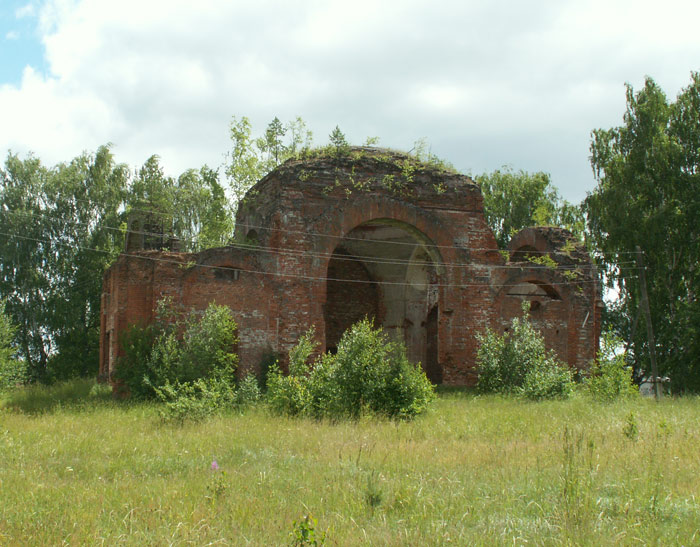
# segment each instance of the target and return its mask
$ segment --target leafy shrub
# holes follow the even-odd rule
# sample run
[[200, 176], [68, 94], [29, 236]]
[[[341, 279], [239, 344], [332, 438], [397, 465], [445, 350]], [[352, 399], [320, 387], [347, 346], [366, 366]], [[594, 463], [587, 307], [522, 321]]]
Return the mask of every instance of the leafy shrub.
[[316, 346], [313, 340], [314, 336], [314, 329], [310, 328], [299, 340], [296, 346], [291, 349], [289, 355], [289, 375], [284, 375], [276, 363], [269, 367], [267, 379], [267, 402], [273, 412], [292, 416], [302, 414], [309, 413], [311, 405], [311, 393], [308, 385], [313, 381], [311, 374], [312, 368], [307, 363]]
[[235, 388], [227, 382], [219, 378], [201, 378], [191, 381], [172, 384], [168, 383], [155, 389], [157, 396], [164, 404], [160, 412], [162, 419], [182, 423], [186, 421], [199, 421], [218, 412], [224, 408], [233, 406], [235, 399]]
[[623, 427], [623, 433], [629, 440], [634, 441], [638, 440], [639, 434], [639, 428], [637, 420], [635, 414], [631, 410], [626, 419], [625, 425]]
[[622, 342], [611, 333], [604, 333], [602, 341], [602, 346], [595, 361], [591, 363], [588, 377], [584, 379], [583, 385], [588, 394], [595, 399], [602, 401], [611, 401], [621, 398], [629, 398], [638, 394], [638, 386], [633, 382], [632, 367], [626, 363], [627, 354], [617, 352]]
[[154, 325], [143, 326], [135, 323], [129, 327], [120, 335], [123, 354], [118, 361], [114, 373], [114, 377], [119, 383], [119, 389], [124, 391], [135, 399], [143, 399], [155, 396], [152, 386], [158, 383], [155, 379], [156, 369], [152, 366], [151, 357], [152, 349], [156, 335], [156, 329]]
[[200, 317], [193, 311], [183, 320], [175, 313], [167, 299], [159, 302], [155, 323], [147, 326], [132, 326], [125, 334], [123, 344], [124, 355], [118, 363], [115, 376], [122, 381], [131, 396], [135, 398], [149, 398], [172, 399], [173, 390], [177, 391], [179, 386], [193, 384], [182, 391], [183, 397], [187, 397], [191, 394], [208, 392], [203, 385], [194, 386], [195, 381], [213, 379], [223, 384], [234, 385], [237, 357], [234, 351], [236, 340], [236, 325], [229, 309], [212, 303]]
[[276, 364], [269, 369], [266, 397], [267, 404], [274, 413], [292, 416], [308, 413], [310, 400], [310, 396], [307, 385], [308, 383], [308, 378], [289, 375], [284, 375]]
[[179, 422], [202, 419], [227, 407], [250, 404], [260, 396], [256, 378], [247, 378], [237, 392], [235, 378], [237, 359], [234, 349], [236, 342], [236, 325], [228, 307], [211, 304], [200, 317], [194, 311], [183, 319], [175, 312], [167, 299], [159, 303], [154, 324], [144, 327], [134, 326], [126, 333], [123, 344], [124, 356], [117, 365], [116, 377], [122, 381], [131, 396], [135, 398], [155, 398], [164, 403], [161, 413], [163, 418]]
[[236, 370], [237, 356], [234, 352], [234, 347], [237, 342], [236, 333], [236, 324], [228, 307], [210, 304], [200, 319], [194, 314], [190, 314], [186, 322], [186, 328], [182, 341], [182, 348], [178, 362], [177, 376], [182, 381], [189, 381], [201, 378], [215, 377], [220, 379], [232, 381]]
[[293, 521], [293, 529], [290, 534], [292, 547], [311, 546], [321, 546], [325, 544], [326, 538], [326, 532], [317, 530], [318, 525], [317, 520], [310, 515], [306, 515], [299, 521]]
[[532, 400], [536, 400], [558, 398], [568, 398], [572, 394], [574, 387], [573, 377], [571, 372], [566, 366], [559, 364], [552, 356], [548, 356], [543, 359], [536, 360], [533, 364], [533, 368], [529, 370], [525, 377], [522, 385], [517, 392], [519, 395]]
[[200, 378], [196, 380], [171, 384], [169, 382], [155, 390], [157, 397], [164, 405], [160, 412], [162, 418], [166, 420], [181, 423], [188, 421], [198, 421], [226, 409], [234, 408], [245, 409], [260, 400], [261, 394], [257, 378], [250, 373], [237, 386], [227, 378], [216, 377]]
[[94, 378], [98, 372], [96, 355], [99, 355], [100, 335], [99, 329], [91, 328], [86, 329], [76, 328], [63, 333], [57, 333], [55, 342], [58, 351], [49, 355], [45, 369], [40, 374], [36, 374], [32, 380], [36, 380], [46, 384], [65, 381], [76, 377]]
[[546, 351], [543, 337], [528, 320], [529, 302], [523, 304], [524, 317], [513, 318], [509, 331], [500, 336], [489, 328], [485, 335], [479, 336], [480, 346], [477, 353], [477, 361], [479, 374], [477, 389], [483, 393], [493, 393], [514, 394], [535, 400], [558, 397], [567, 398], [573, 391], [573, 376], [568, 368], [559, 364], [552, 353]]
[[27, 384], [31, 378], [29, 369], [27, 366], [25, 361], [20, 359], [6, 359], [4, 360], [0, 358], [0, 391], [6, 390]]
[[235, 404], [241, 408], [245, 408], [256, 403], [260, 400], [262, 395], [258, 380], [254, 374], [247, 374], [239, 383], [235, 393]]
[[313, 330], [308, 331], [290, 352], [289, 375], [284, 377], [277, 368], [268, 375], [268, 402], [274, 411], [289, 415], [305, 414], [316, 417], [343, 418], [356, 418], [365, 412], [396, 418], [411, 418], [425, 411], [434, 397], [434, 389], [419, 366], [408, 362], [403, 345], [389, 340], [387, 334], [380, 329], [374, 329], [370, 321], [366, 319], [355, 324], [342, 335], [336, 355], [325, 354], [310, 365], [309, 359], [316, 347]]
[[279, 355], [273, 351], [268, 351], [261, 357], [258, 369], [259, 370], [258, 381], [259, 386], [262, 391], [266, 391], [267, 387], [267, 381], [269, 370], [277, 364], [279, 360]]

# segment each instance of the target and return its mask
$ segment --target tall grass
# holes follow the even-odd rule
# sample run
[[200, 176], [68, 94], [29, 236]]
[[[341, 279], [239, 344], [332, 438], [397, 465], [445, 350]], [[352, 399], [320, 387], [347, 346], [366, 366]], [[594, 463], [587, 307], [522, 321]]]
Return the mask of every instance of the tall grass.
[[112, 400], [112, 391], [110, 386], [106, 384], [98, 384], [92, 379], [83, 378], [66, 381], [50, 385], [32, 384], [8, 391], [4, 393], [0, 392], [0, 406], [27, 414], [38, 414], [50, 412], [60, 408], [86, 409], [86, 407], [104, 404]]
[[[330, 544], [428, 545], [452, 542], [458, 544], [697, 544], [700, 540], [700, 462], [700, 399], [667, 399], [659, 403], [642, 399], [610, 404], [594, 403], [586, 399], [533, 403], [452, 391], [443, 393], [430, 414], [409, 423], [365, 419], [341, 423], [273, 417], [260, 408], [179, 427], [160, 421], [155, 406], [114, 403], [90, 387], [81, 404], [79, 398], [68, 404], [38, 390], [13, 393], [3, 401], [0, 413], [0, 544], [257, 544], [289, 544], [294, 526], [310, 513]], [[627, 434], [631, 420], [637, 428], [636, 435]]]

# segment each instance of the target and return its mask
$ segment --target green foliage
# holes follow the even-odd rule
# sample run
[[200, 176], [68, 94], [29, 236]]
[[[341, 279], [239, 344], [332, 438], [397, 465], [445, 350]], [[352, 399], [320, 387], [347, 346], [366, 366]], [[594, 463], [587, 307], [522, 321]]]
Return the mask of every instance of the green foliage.
[[9, 153], [0, 173], [0, 232], [8, 235], [0, 237], [0, 293], [7, 301], [6, 310], [17, 327], [17, 347], [32, 379], [48, 382], [76, 376], [96, 375], [99, 358], [99, 330], [103, 272], [123, 249], [127, 215], [140, 216], [139, 232], [158, 230], [181, 241], [184, 250], [224, 244], [232, 233], [232, 215], [224, 190], [219, 183], [216, 171], [206, 168], [186, 171], [177, 180], [165, 175], [157, 156], [150, 157], [136, 173], [116, 162], [108, 146], [102, 146], [93, 154], [83, 154], [66, 163], [47, 168], [31, 154], [25, 160]]
[[566, 366], [557, 362], [553, 356], [550, 356], [545, 359], [537, 359], [533, 364], [533, 368], [529, 370], [525, 377], [523, 384], [518, 394], [530, 400], [537, 400], [557, 398], [567, 398], [573, 393], [574, 385], [572, 373]]
[[212, 473], [206, 489], [207, 493], [206, 498], [212, 506], [222, 502], [226, 495], [230, 485], [230, 482], [225, 471], [219, 469], [218, 464], [215, 459], [212, 463], [211, 473]]
[[235, 401], [235, 390], [234, 386], [220, 378], [210, 377], [190, 381], [170, 383], [166, 382], [163, 386], [153, 387], [157, 397], [164, 404], [160, 411], [160, 415], [164, 420], [179, 423], [200, 421], [226, 408], [232, 407]]
[[19, 359], [10, 359], [6, 360], [0, 360], [0, 391], [8, 390], [15, 387], [24, 385], [29, 381], [30, 377], [29, 371], [27, 369], [25, 362]]
[[248, 375], [236, 386], [232, 379], [219, 376], [203, 377], [192, 381], [169, 383], [154, 389], [158, 399], [164, 403], [160, 410], [161, 417], [167, 421], [179, 423], [200, 421], [223, 410], [235, 408], [243, 410], [258, 402], [261, 398], [261, 394], [257, 380], [254, 375]]
[[595, 361], [591, 364], [588, 377], [584, 379], [584, 388], [593, 398], [602, 401], [612, 401], [636, 396], [639, 392], [637, 385], [633, 382], [632, 367], [628, 365], [626, 352], [619, 352], [623, 342], [610, 331], [603, 334], [602, 347]]
[[635, 319], [640, 315], [641, 292], [638, 271], [632, 267], [637, 245], [643, 250], [652, 320], [657, 345], [656, 350], [660, 375], [669, 375], [673, 391], [700, 391], [700, 285], [700, 206], [700, 73], [693, 72], [689, 86], [681, 90], [674, 102], [669, 102], [663, 91], [651, 78], [647, 78], [642, 89], [637, 92], [628, 84], [626, 93], [627, 105], [621, 127], [594, 130], [591, 145], [591, 162], [598, 185], [584, 202], [590, 234], [596, 246], [602, 253], [600, 260], [609, 283], [619, 289], [620, 302], [616, 312], [607, 316], [623, 338], [630, 341], [630, 360], [638, 375], [650, 370], [647, 331], [643, 314], [634, 330]]
[[[555, 269], [557, 265], [556, 261], [547, 254], [533, 256], [531, 255], [527, 255], [526, 258], [529, 262], [542, 266]], [[570, 273], [569, 271], [565, 273]]]
[[235, 378], [237, 359], [234, 349], [236, 342], [236, 325], [229, 308], [211, 303], [201, 316], [192, 311], [183, 319], [172, 307], [169, 300], [164, 299], [159, 302], [156, 323], [145, 327], [134, 326], [128, 331], [123, 343], [124, 356], [119, 360], [114, 376], [121, 381], [133, 399], [156, 399], [164, 403], [160, 412], [163, 419], [179, 423], [201, 420], [226, 408], [249, 406], [260, 398], [260, 391], [255, 376], [246, 376], [237, 390]]
[[488, 328], [485, 334], [479, 336], [480, 346], [477, 353], [477, 360], [479, 376], [477, 386], [478, 391], [482, 393], [493, 393], [514, 394], [533, 400], [569, 397], [573, 390], [573, 378], [570, 370], [556, 361], [554, 355], [546, 351], [543, 337], [533, 326], [528, 319], [529, 303], [524, 301], [524, 315], [511, 321], [510, 329], [501, 336]]
[[427, 139], [422, 138], [414, 142], [414, 146], [408, 153], [423, 164], [435, 169], [450, 172], [457, 172], [454, 166], [449, 162], [439, 157], [433, 153]]
[[0, 299], [0, 391], [12, 387], [26, 383], [28, 379], [28, 373], [24, 361], [15, 358], [16, 350], [13, 346], [17, 328], [12, 324], [11, 318], [5, 312], [5, 302]]
[[344, 134], [337, 125], [336, 126], [329, 136], [330, 145], [333, 150], [336, 157], [347, 155], [349, 151], [350, 147], [348, 142]]
[[10, 317], [5, 313], [5, 304], [4, 300], [0, 300], [0, 364], [5, 364], [13, 359], [15, 351], [13, 347], [14, 340], [16, 333], [16, 328], [13, 324]]
[[154, 396], [153, 385], [161, 384], [156, 376], [157, 370], [152, 365], [152, 350], [156, 336], [156, 330], [154, 325], [143, 326], [135, 323], [123, 331], [120, 337], [123, 353], [118, 362], [113, 374], [115, 380], [121, 383], [120, 387], [134, 399], [144, 399]]
[[239, 204], [250, 188], [276, 167], [288, 159], [305, 153], [310, 148], [312, 141], [312, 134], [301, 117], [297, 117], [293, 120], [284, 124], [276, 117], [270, 122], [263, 137], [255, 139], [252, 134], [252, 124], [247, 117], [237, 118], [233, 117], [230, 126], [230, 138], [232, 142], [232, 149], [227, 155], [225, 172], [233, 197], [235, 205]]
[[290, 352], [289, 376], [284, 376], [277, 369], [268, 376], [268, 401], [274, 412], [290, 415], [310, 415], [318, 418], [325, 417], [333, 419], [357, 418], [365, 412], [393, 418], [410, 419], [426, 411], [434, 396], [434, 389], [419, 366], [412, 364], [407, 360], [403, 345], [388, 340], [388, 335], [380, 329], [374, 329], [370, 321], [365, 319], [355, 324], [343, 334], [339, 343], [337, 353], [323, 355], [310, 365], [309, 359], [316, 347], [313, 330], [308, 331]]
[[138, 171], [136, 177], [130, 184], [125, 205], [128, 217], [140, 220], [138, 230], [148, 239], [175, 238], [183, 251], [194, 251], [214, 246], [224, 245], [233, 234], [233, 214], [224, 190], [218, 179], [218, 172], [204, 166], [200, 170], [190, 169], [181, 174], [177, 179], [165, 175], [158, 156], [150, 157]]
[[180, 393], [184, 399], [206, 398], [217, 389], [221, 391], [219, 399], [224, 400], [227, 396], [225, 386], [233, 386], [237, 360], [234, 350], [236, 342], [236, 325], [229, 308], [211, 303], [201, 317], [192, 312], [182, 320], [171, 307], [169, 301], [164, 299], [158, 305], [156, 322], [148, 326], [132, 326], [124, 338], [123, 347], [124, 355], [117, 364], [114, 376], [122, 382], [132, 397], [139, 399], [158, 397], [162, 400], [172, 403]]
[[623, 433], [626, 438], [632, 441], [638, 440], [639, 434], [639, 427], [637, 419], [635, 414], [632, 410], [626, 417], [625, 424], [623, 427]]
[[182, 338], [182, 350], [179, 357], [179, 368], [177, 372], [177, 380], [186, 382], [199, 378], [215, 377], [230, 382], [234, 376], [237, 364], [237, 357], [233, 350], [237, 342], [236, 331], [237, 327], [232, 315], [230, 308], [211, 303], [200, 318], [191, 313], [185, 324], [185, 331]]
[[500, 248], [505, 248], [513, 235], [525, 227], [536, 225], [553, 225], [565, 227], [574, 233], [578, 238], [582, 237], [584, 226], [583, 216], [579, 207], [571, 204], [561, 198], [551, 182], [549, 175], [543, 172], [529, 173], [521, 170], [516, 172], [507, 166], [490, 174], [485, 173], [475, 178], [483, 192], [486, 220], [494, 233]]
[[289, 375], [284, 375], [277, 365], [273, 365], [270, 369], [268, 379], [266, 397], [266, 402], [273, 413], [282, 415], [295, 416], [303, 414], [307, 412], [310, 405], [310, 396], [307, 385], [309, 381], [304, 377], [300, 377]]
[[235, 394], [235, 402], [238, 407], [242, 409], [253, 405], [261, 400], [262, 392], [258, 380], [254, 374], [247, 374], [238, 384]]
[[265, 168], [261, 165], [262, 161], [254, 146], [254, 142], [251, 135], [252, 127], [248, 118], [244, 117], [238, 120], [234, 117], [230, 125], [230, 137], [234, 148], [229, 152], [226, 168], [226, 173], [235, 201], [239, 202], [245, 194], [261, 177]]
[[219, 180], [218, 172], [205, 166], [198, 171], [193, 169], [187, 170], [178, 178], [173, 201], [167, 210], [172, 210], [174, 215], [173, 226], [173, 235], [180, 241], [182, 250], [198, 250], [225, 245], [233, 235], [233, 212], [226, 196], [225, 191]]
[[319, 546], [325, 544], [326, 536], [325, 532], [316, 530], [318, 525], [317, 520], [310, 515], [306, 515], [299, 521], [294, 521], [293, 525], [293, 529], [290, 534], [291, 538], [291, 545], [295, 547], [310, 546]]
[[60, 353], [81, 357], [69, 360], [77, 374], [96, 373], [99, 350], [98, 336], [100, 320], [101, 274], [105, 267], [119, 251], [123, 236], [117, 228], [122, 220], [119, 210], [125, 195], [128, 173], [124, 166], [116, 164], [108, 147], [102, 147], [94, 154], [85, 154], [49, 169], [31, 155], [23, 160], [9, 153], [0, 174], [0, 231], [7, 235], [0, 237], [0, 293], [6, 300], [6, 308], [17, 328], [17, 346], [32, 378], [44, 380], [63, 376], [58, 370], [69, 361], [54, 359]]
[[309, 413], [311, 408], [311, 393], [309, 387], [312, 367], [307, 363], [316, 346], [314, 342], [314, 331], [313, 327], [299, 339], [297, 344], [289, 352], [289, 375], [284, 375], [275, 362], [268, 370], [266, 400], [272, 411], [276, 413], [292, 416]]
[[380, 482], [380, 478], [375, 470], [367, 473], [363, 491], [363, 500], [369, 509], [373, 511], [380, 506], [385, 497], [385, 493]]
[[283, 143], [283, 138], [286, 132], [286, 128], [282, 124], [279, 118], [275, 117], [268, 126], [265, 133], [265, 137], [262, 146], [267, 152], [271, 159], [275, 164], [279, 164], [283, 153], [284, 153], [286, 148]]

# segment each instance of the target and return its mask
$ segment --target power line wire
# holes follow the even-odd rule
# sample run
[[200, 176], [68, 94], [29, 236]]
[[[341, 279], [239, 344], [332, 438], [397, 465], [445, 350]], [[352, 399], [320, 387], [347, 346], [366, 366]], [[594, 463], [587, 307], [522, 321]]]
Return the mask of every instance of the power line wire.
[[[366, 241], [366, 238], [357, 238], [347, 235], [330, 234], [304, 230], [296, 230], [284, 228], [277, 228], [247, 223], [236, 223], [236, 225], [250, 229], [261, 230], [291, 234], [307, 235], [309, 236], [345, 240], [351, 240]], [[152, 215], [166, 217], [170, 220], [175, 215], [154, 210], [127, 207], [129, 211], [137, 211], [146, 213]], [[496, 252], [514, 252], [506, 249], [492, 248], [481, 248], [471, 247], [469, 251]], [[463, 250], [465, 247], [452, 245], [439, 245], [431, 242], [431, 247], [439, 249], [454, 249]], [[414, 245], [414, 243], [404, 242], [399, 242], [391, 240], [374, 240], [374, 241], [392, 245]], [[485, 229], [471, 229], [468, 233], [485, 234], [489, 234], [493, 235], [493, 230], [487, 228]], [[543, 251], [531, 250], [530, 254], [548, 254], [552, 251]], [[91, 203], [90, 201], [79, 198], [72, 198], [76, 201]]]
[[[336, 253], [316, 253], [301, 249], [280, 248], [268, 247], [252, 244], [238, 243], [234, 242], [224, 246], [243, 250], [247, 250], [287, 256], [299, 256], [355, 262], [360, 262], [366, 264], [409, 265], [423, 262], [415, 259], [387, 258], [379, 257], [372, 255], [344, 255]], [[596, 266], [592, 264], [582, 265], [558, 265], [557, 269], [561, 271], [572, 270], [597, 270]], [[437, 262], [437, 265], [449, 268], [471, 268], [475, 267], [475, 262], [463, 263], [443, 262]], [[163, 236], [159, 232], [127, 230], [126, 233], [156, 236]], [[507, 269], [522, 269], [522, 265], [503, 264], [497, 267]], [[107, 226], [101, 226], [105, 229], [123, 232], [120, 228], [115, 228]], [[375, 243], [377, 240], [362, 240], [369, 243]], [[537, 263], [532, 263], [532, 267], [536, 267]], [[78, 224], [84, 224], [77, 221], [72, 221]], [[417, 241], [413, 246], [418, 246]]]
[[[381, 285], [406, 286], [415, 286], [415, 283], [365, 280], [357, 280], [337, 278], [332, 278], [325, 276], [316, 276], [249, 269], [194, 263], [193, 267], [228, 271], [237, 270], [244, 273], [250, 273], [262, 275], [318, 281], [328, 281], [354, 283], [361, 283]], [[521, 286], [522, 282], [511, 284], [471, 283], [461, 284], [427, 283], [430, 287], [447, 288], [463, 288], [484, 287], [503, 288]], [[174, 264], [181, 266], [189, 264], [184, 261], [124, 252], [120, 256], [165, 263]], [[557, 286], [565, 286], [572, 285], [579, 286], [585, 284], [598, 284], [598, 279], [590, 280], [559, 282], [546, 283], [546, 285]], [[52, 243], [47, 240], [3, 232], [0, 234], [8, 237], [45, 243]], [[71, 245], [73, 248], [106, 254], [112, 254], [108, 251], [81, 246]], [[68, 246], [68, 244], [52, 242], [58, 245]], [[498, 269], [497, 265], [491, 269]]]
[[[301, 249], [280, 248], [268, 247], [252, 244], [233, 242], [225, 246], [243, 250], [247, 250], [289, 256], [302, 256], [325, 259], [332, 259], [356, 262], [391, 265], [404, 265], [417, 264], [416, 260], [396, 258], [386, 258], [369, 255], [350, 255], [346, 256], [335, 253], [317, 253]], [[578, 265], [557, 265], [556, 269], [560, 271], [576, 271], [587, 270], [598, 271], [597, 265], [591, 263]], [[139, 230], [125, 230], [119, 228], [103, 225], [100, 228], [117, 232], [121, 234], [127, 233], [161, 237], [165, 234], [158, 232], [151, 232]], [[476, 263], [452, 263], [438, 261], [438, 265], [449, 268], [473, 268]], [[33, 216], [38, 215], [45, 218], [53, 218], [45, 214], [34, 212], [15, 212], [6, 210], [1, 212], [12, 215], [25, 215]], [[497, 265], [487, 265], [481, 264], [481, 266], [490, 266], [502, 269], [523, 269], [522, 265], [509, 264]], [[386, 240], [360, 239], [366, 243], [386, 243]], [[75, 224], [89, 226], [89, 224], [74, 220], [69, 220]], [[419, 242], [409, 243], [414, 247], [419, 246]], [[198, 241], [198, 238], [192, 237], [190, 241]], [[636, 270], [636, 267], [632, 267], [625, 270]], [[532, 267], [537, 267], [538, 263], [532, 263]]]
[[[252, 229], [256, 229], [286, 233], [291, 233], [341, 239], [357, 239], [361, 241], [367, 241], [363, 238], [353, 238], [346, 235], [328, 234], [302, 230], [294, 230], [282, 228], [276, 228], [246, 223], [236, 223], [236, 226], [240, 226]], [[170, 218], [174, 218], [174, 213], [165, 213], [152, 209], [144, 209], [132, 207], [125, 203], [125, 211], [136, 211], [146, 213], [152, 215]], [[498, 252], [514, 252], [506, 249], [494, 248], [470, 248], [471, 251]], [[484, 229], [472, 229], [468, 231], [471, 233], [488, 233], [493, 234], [493, 230], [489, 228]], [[376, 240], [374, 241], [390, 244], [409, 245], [413, 243], [397, 242], [389, 240]], [[464, 249], [460, 246], [440, 245], [431, 245], [436, 248]], [[636, 255], [636, 251], [616, 251], [616, 254], [623, 254]], [[79, 198], [71, 198], [77, 201], [88, 203], [93, 203], [91, 201]], [[538, 251], [534, 250], [528, 252], [533, 253], [547, 254], [552, 251]]]

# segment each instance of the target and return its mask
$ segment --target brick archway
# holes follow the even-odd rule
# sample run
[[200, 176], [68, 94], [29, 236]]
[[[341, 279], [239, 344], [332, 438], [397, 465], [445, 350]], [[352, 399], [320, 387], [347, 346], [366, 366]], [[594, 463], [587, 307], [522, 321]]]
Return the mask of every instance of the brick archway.
[[335, 351], [342, 333], [354, 323], [366, 317], [371, 318], [377, 326], [381, 326], [396, 340], [405, 343], [409, 360], [422, 363], [432, 382], [440, 383], [442, 376], [438, 356], [438, 334], [437, 321], [439, 310], [438, 271], [441, 263], [440, 252], [425, 235], [413, 226], [393, 219], [381, 218], [360, 224], [348, 232], [337, 244], [328, 262], [324, 304], [325, 344], [328, 351]]
[[533, 325], [548, 341], [548, 349], [553, 350], [562, 362], [569, 362], [573, 352], [577, 351], [576, 335], [578, 330], [574, 317], [575, 299], [564, 282], [565, 278], [552, 271], [542, 268], [538, 271], [518, 272], [507, 279], [495, 298], [500, 320], [500, 329], [506, 329], [513, 318], [523, 316], [522, 305], [525, 300], [530, 304], [529, 318]]

